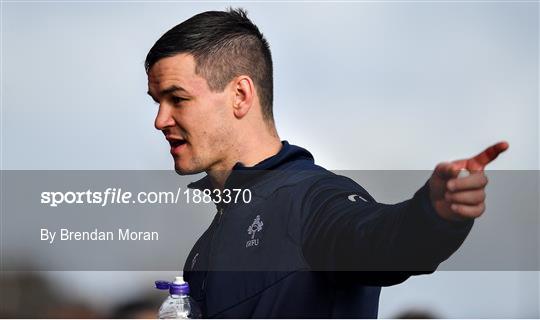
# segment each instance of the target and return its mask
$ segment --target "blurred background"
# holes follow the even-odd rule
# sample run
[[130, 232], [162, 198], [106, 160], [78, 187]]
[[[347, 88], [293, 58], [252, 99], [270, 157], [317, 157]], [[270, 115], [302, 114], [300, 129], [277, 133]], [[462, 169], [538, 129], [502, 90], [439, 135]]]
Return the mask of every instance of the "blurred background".
[[[258, 2], [1, 2], [1, 170], [170, 170], [172, 166], [168, 144], [152, 126], [157, 108], [148, 96], [143, 61], [153, 43], [170, 28], [197, 13], [208, 10], [222, 10], [229, 6], [244, 7], [269, 41], [273, 53], [275, 84], [275, 118], [280, 137], [312, 151], [317, 163], [331, 170], [430, 170], [439, 162], [471, 156], [502, 138], [510, 142], [510, 150], [488, 168], [494, 170], [529, 170], [539, 171], [539, 62], [539, 3], [534, 1], [479, 2], [475, 1], [353, 2]], [[148, 310], [156, 310], [163, 296], [151, 288], [155, 279], [172, 279], [179, 271], [162, 272], [84, 271], [46, 271], [40, 272], [3, 272], [0, 281], [1, 317], [149, 317]], [[539, 271], [445, 271], [413, 278], [403, 284], [382, 290], [379, 317], [539, 318]], [[210, 221], [213, 210], [203, 220]]]

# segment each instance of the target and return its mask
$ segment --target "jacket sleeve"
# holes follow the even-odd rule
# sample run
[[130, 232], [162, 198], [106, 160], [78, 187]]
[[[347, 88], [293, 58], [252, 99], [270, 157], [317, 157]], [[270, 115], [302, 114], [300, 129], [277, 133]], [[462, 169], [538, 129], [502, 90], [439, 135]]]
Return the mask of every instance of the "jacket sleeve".
[[434, 209], [429, 198], [429, 187], [428, 182], [414, 194], [412, 199], [393, 205], [378, 203], [359, 185], [352, 180], [342, 176], [335, 175], [320, 179], [309, 187], [302, 206], [303, 218], [302, 245], [305, 258], [314, 270], [335, 271], [361, 271], [360, 279], [367, 285], [392, 285], [403, 281], [412, 275], [433, 272], [441, 262], [445, 260], [459, 248], [472, 227], [474, 221], [455, 222], [442, 219]]

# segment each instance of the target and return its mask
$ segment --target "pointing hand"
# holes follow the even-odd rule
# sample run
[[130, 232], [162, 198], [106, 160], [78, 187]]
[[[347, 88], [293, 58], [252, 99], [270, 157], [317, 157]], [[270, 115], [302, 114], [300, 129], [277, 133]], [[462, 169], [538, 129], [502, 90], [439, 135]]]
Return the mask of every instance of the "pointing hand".
[[[493, 145], [474, 157], [467, 159], [459, 160], [447, 163], [442, 163], [438, 164], [429, 180], [430, 196], [433, 205], [439, 215], [443, 218], [448, 220], [459, 221], [479, 217], [485, 211], [485, 188], [488, 182], [487, 178], [484, 172], [485, 166], [495, 159], [501, 153], [508, 149], [509, 145], [507, 142], [500, 142]], [[460, 171], [465, 170], [470, 171], [470, 175], [461, 178]]]

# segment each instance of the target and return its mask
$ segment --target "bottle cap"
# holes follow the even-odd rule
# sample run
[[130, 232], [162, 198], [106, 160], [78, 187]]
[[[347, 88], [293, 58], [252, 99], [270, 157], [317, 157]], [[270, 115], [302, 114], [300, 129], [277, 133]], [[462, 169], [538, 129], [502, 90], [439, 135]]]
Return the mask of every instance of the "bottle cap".
[[184, 282], [183, 284], [174, 284], [174, 283], [170, 285], [169, 293], [172, 295], [187, 295], [190, 293], [189, 284]]
[[161, 280], [157, 280], [156, 282], [155, 280], [155, 288], [162, 290], [168, 290], [170, 287], [171, 283], [168, 281]]

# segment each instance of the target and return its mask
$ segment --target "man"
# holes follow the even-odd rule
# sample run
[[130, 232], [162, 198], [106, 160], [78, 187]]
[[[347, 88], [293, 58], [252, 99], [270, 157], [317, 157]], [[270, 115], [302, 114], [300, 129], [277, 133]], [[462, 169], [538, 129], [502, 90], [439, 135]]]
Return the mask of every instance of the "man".
[[[207, 172], [206, 177], [190, 185], [194, 189], [209, 190], [215, 195], [236, 188], [250, 191], [251, 201], [217, 204], [218, 211], [211, 225], [196, 243], [186, 261], [183, 274], [190, 284], [193, 297], [199, 302], [206, 317], [262, 318], [281, 317], [376, 317], [380, 287], [400, 283], [412, 275], [432, 272], [459, 247], [472, 227], [473, 219], [483, 214], [487, 180], [483, 168], [509, 146], [504, 142], [494, 145], [474, 158], [439, 164], [426, 184], [409, 200], [394, 205], [378, 204], [363, 188], [350, 179], [332, 173], [316, 165], [309, 151], [280, 140], [274, 125], [272, 110], [273, 84], [271, 53], [267, 41], [242, 9], [224, 12], [212, 11], [199, 14], [185, 21], [164, 34], [151, 49], [146, 59], [149, 94], [160, 106], [154, 126], [163, 132], [170, 145], [176, 171], [181, 175]], [[461, 169], [467, 169], [471, 175], [457, 178]]]

